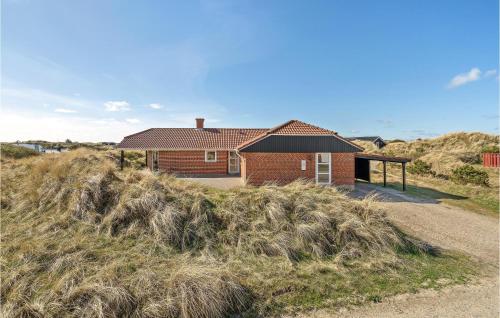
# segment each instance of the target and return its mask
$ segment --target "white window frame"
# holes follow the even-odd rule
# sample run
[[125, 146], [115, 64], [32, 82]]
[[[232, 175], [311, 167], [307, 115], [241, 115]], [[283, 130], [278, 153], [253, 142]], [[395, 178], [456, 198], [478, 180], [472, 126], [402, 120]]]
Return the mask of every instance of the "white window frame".
[[[316, 153], [315, 158], [315, 170], [316, 176], [315, 174], [317, 184], [322, 184], [327, 185], [331, 184], [331, 180], [332, 162], [331, 153]], [[319, 161], [318, 159], [320, 154], [327, 154], [329, 159], [329, 163], [328, 179], [328, 183], [323, 182], [319, 182], [318, 175], [318, 168]], [[325, 173], [319, 173], [320, 174], [327, 174]]]
[[[228, 153], [228, 173], [231, 174], [239, 174], [240, 172], [240, 158], [237, 152], [238, 151], [230, 150]], [[237, 171], [232, 171], [230, 170], [231, 166], [231, 153], [234, 153], [236, 156], [237, 157], [232, 159], [236, 159], [237, 167]]]
[[[215, 150], [205, 150], [205, 162], [211, 162], [209, 163], [217, 162], [217, 151]], [[208, 160], [207, 154], [210, 152], [214, 152], [215, 154], [215, 159], [213, 160]]]

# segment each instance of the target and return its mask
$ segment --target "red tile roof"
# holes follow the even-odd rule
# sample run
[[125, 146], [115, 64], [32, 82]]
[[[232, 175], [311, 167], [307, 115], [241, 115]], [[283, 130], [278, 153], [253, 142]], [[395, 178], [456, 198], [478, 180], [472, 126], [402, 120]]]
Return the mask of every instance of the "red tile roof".
[[333, 135], [342, 140], [362, 150], [362, 148], [343, 138], [337, 135], [335, 131], [325, 129], [296, 120], [290, 120], [290, 121], [270, 129], [218, 128], [153, 128], [125, 137], [122, 142], [116, 148], [123, 149], [139, 149], [144, 150], [148, 149], [169, 150], [206, 149], [241, 149], [259, 141], [269, 135]]
[[235, 147], [245, 141], [254, 138], [269, 129], [217, 128], [205, 128], [201, 129], [191, 128], [152, 128], [126, 137], [116, 147], [120, 149], [137, 149], [141, 150], [152, 149], [164, 150], [211, 149], [235, 149]]
[[336, 132], [322, 128], [297, 120], [290, 120], [290, 121], [269, 130], [268, 134], [291, 135], [329, 135], [336, 134]]
[[259, 135], [252, 139], [245, 141], [239, 145], [238, 145], [237, 149], [242, 149], [260, 141], [270, 135], [332, 135], [341, 140], [358, 148], [362, 151], [364, 149], [359, 146], [353, 143], [338, 135], [337, 132], [319, 127], [309, 124], [303, 122], [298, 120], [291, 120], [283, 124], [275, 127]]

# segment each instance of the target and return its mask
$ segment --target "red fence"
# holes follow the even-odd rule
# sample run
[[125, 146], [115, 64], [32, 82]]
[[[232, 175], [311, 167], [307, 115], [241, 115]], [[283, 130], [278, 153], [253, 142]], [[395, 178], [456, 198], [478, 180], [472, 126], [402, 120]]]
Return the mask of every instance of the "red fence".
[[500, 154], [498, 153], [483, 153], [483, 166], [488, 167], [499, 167], [500, 165]]

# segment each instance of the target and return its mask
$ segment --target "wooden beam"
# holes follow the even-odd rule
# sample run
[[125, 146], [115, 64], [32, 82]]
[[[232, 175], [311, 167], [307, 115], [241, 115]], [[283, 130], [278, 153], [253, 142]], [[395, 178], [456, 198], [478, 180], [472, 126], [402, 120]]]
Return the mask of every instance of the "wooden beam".
[[367, 160], [368, 164], [368, 183], [371, 183], [371, 161], [369, 160]]
[[385, 161], [383, 161], [383, 186], [386, 187], [387, 181], [387, 168], [386, 170], [387, 162]]
[[402, 171], [403, 191], [406, 191], [406, 164], [404, 161], [402, 164]]
[[124, 150], [121, 150], [120, 153], [120, 170], [123, 170], [124, 162]]

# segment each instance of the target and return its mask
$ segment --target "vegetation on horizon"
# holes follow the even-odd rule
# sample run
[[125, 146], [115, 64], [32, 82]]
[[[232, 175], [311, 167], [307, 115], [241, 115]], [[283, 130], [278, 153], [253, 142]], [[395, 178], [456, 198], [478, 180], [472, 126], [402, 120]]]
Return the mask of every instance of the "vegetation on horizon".
[[19, 159], [32, 156], [36, 156], [40, 154], [36, 151], [31, 149], [19, 146], [14, 145], [16, 144], [1, 143], [0, 146], [0, 155], [2, 159], [7, 158]]
[[164, 175], [156, 176], [147, 171], [128, 169], [120, 172], [116, 167], [116, 158], [109, 153], [81, 149], [61, 154], [40, 156], [8, 161], [2, 166], [1, 219], [2, 244], [1, 251], [1, 316], [140, 317], [222, 317], [238, 312], [247, 316], [274, 315], [318, 308], [329, 308], [379, 300], [393, 294], [466, 281], [475, 272], [464, 257], [442, 255], [429, 245], [407, 236], [392, 225], [373, 199], [354, 200], [335, 189], [298, 181], [286, 186], [244, 187], [228, 191], [216, 190]]
[[[498, 197], [499, 187], [499, 169], [483, 167], [481, 153], [497, 150], [500, 139], [499, 136], [480, 133], [470, 133], [460, 132], [447, 134], [436, 138], [404, 142], [395, 140], [382, 149], [377, 149], [373, 144], [363, 141], [354, 141], [362, 146], [370, 153], [380, 153], [395, 156], [403, 156], [412, 158], [412, 163], [407, 166], [409, 187], [408, 193], [424, 197], [432, 197], [444, 202], [482, 213], [493, 213], [498, 215], [500, 205]], [[388, 164], [388, 172], [396, 177], [400, 175], [400, 166]], [[379, 173], [374, 173], [373, 182], [381, 182], [382, 178]], [[389, 185], [400, 189], [399, 180]], [[380, 166], [372, 166], [378, 170], [382, 170]]]

